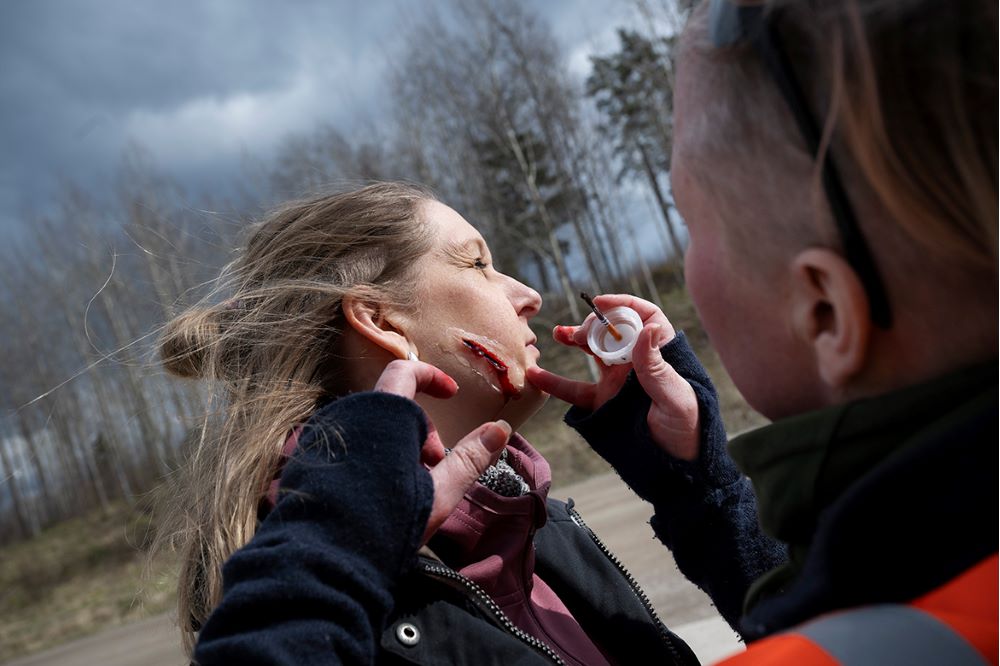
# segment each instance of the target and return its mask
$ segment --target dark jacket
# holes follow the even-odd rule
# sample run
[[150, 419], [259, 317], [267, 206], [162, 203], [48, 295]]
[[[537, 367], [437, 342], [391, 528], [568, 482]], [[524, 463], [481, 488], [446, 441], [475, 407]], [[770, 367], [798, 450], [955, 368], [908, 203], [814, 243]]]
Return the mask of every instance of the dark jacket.
[[[361, 393], [337, 400], [321, 408], [306, 425], [281, 476], [282, 493], [274, 509], [265, 517], [253, 539], [224, 563], [224, 597], [201, 631], [194, 657], [199, 664], [428, 663], [509, 664], [554, 663], [552, 650], [515, 628], [476, 585], [434, 559], [416, 555], [432, 502], [431, 478], [419, 464], [419, 451], [427, 433], [426, 419], [416, 403], [387, 393]], [[536, 571], [559, 596], [583, 628], [613, 662], [623, 664], [649, 660], [667, 664], [697, 664], [689, 648], [662, 625], [634, 581], [566, 503], [549, 500], [547, 522], [535, 535]]]
[[[998, 409], [997, 367], [996, 362], [964, 370], [915, 386], [788, 419], [732, 441], [730, 453], [753, 480], [758, 495], [762, 528], [790, 545], [790, 560], [751, 587], [743, 624], [744, 634], [753, 639], [773, 634], [830, 611], [875, 604], [909, 602], [953, 580], [997, 552], [998, 534]], [[995, 617], [996, 589], [983, 591], [993, 602]]]
[[[682, 572], [706, 591], [729, 622], [749, 641], [769, 636], [831, 611], [887, 602], [905, 604], [964, 575], [997, 551], [998, 375], [996, 362], [974, 367], [920, 385], [780, 421], [733, 440], [728, 448], [752, 481], [742, 474], [729, 454], [711, 383], [680, 335], [662, 350], [665, 359], [694, 386], [701, 407], [702, 447], [698, 461], [689, 463], [670, 458], [652, 443], [644, 420], [650, 401], [632, 375], [618, 395], [593, 414], [572, 408], [566, 417], [639, 495], [654, 504], [653, 531], [671, 549]], [[610, 429], [625, 422], [634, 425], [617, 446]], [[992, 597], [995, 616], [995, 589], [983, 591]]]
[[[584, 630], [614, 664], [632, 664], [647, 661], [660, 664], [698, 664], [690, 648], [659, 621], [648, 600], [634, 580], [580, 518], [570, 502], [548, 500], [548, 522], [535, 534], [535, 569], [572, 612]], [[396, 605], [381, 637], [378, 663], [459, 664], [558, 664], [558, 657], [542, 643], [512, 626], [490, 599], [476, 585], [434, 559], [420, 555], [416, 567], [402, 578], [395, 592]], [[420, 640], [412, 639], [415, 630]]]
[[632, 372], [618, 394], [594, 412], [574, 407], [566, 414], [566, 422], [578, 431], [599, 454], [608, 461], [635, 492], [655, 507], [651, 525], [657, 537], [671, 550], [680, 571], [708, 594], [720, 613], [738, 633], [745, 595], [753, 582], [768, 571], [788, 561], [785, 546], [762, 531], [758, 521], [757, 502], [750, 480], [738, 470], [726, 451], [727, 436], [719, 408], [717, 391], [681, 331], [676, 337], [661, 349], [662, 356], [694, 389], [699, 407], [701, 451], [697, 460], [691, 463], [670, 457], [651, 438], [646, 419], [652, 401]]

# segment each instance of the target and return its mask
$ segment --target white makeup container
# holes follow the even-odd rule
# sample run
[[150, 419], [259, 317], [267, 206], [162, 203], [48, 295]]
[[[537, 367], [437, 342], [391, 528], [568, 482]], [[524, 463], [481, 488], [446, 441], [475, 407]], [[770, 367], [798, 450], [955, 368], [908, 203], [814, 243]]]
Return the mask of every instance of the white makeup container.
[[587, 339], [588, 345], [595, 355], [608, 365], [613, 365], [629, 363], [632, 359], [632, 353], [639, 334], [643, 326], [641, 317], [635, 310], [623, 306], [619, 306], [603, 312], [608, 321], [613, 325], [620, 334], [622, 339], [618, 341], [601, 322], [594, 319], [588, 330]]

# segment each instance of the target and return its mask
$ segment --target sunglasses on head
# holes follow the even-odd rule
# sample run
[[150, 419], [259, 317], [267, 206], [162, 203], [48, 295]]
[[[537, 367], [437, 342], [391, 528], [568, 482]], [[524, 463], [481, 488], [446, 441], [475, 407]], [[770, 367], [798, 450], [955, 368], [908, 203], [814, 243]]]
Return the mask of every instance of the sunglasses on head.
[[[819, 126], [809, 107], [775, 25], [775, 12], [768, 12], [763, 4], [738, 4], [732, 0], [710, 0], [710, 36], [716, 48], [749, 43], [754, 47], [793, 115], [810, 155], [818, 159], [821, 136]], [[862, 282], [869, 300], [871, 320], [885, 330], [891, 326], [892, 317], [886, 292], [869, 247], [859, 227], [852, 207], [836, 168], [830, 151], [826, 150], [822, 157], [822, 180], [826, 196], [842, 242], [845, 258]]]

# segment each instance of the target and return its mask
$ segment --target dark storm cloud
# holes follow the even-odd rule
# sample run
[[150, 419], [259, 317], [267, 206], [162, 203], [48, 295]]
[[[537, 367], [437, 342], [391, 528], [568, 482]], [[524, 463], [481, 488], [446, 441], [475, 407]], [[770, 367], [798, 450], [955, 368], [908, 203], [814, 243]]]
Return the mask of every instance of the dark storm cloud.
[[210, 2], [191, 0], [165, 2], [45, 0], [26, 0], [0, 5], [0, 225], [10, 226], [22, 212], [50, 199], [62, 178], [92, 186], [109, 177], [129, 140], [146, 146], [156, 162], [183, 183], [205, 174], [234, 177], [244, 150], [266, 152], [281, 136], [322, 121], [347, 122], [355, 111], [344, 100], [368, 97], [384, 63], [381, 33], [391, 29], [392, 5], [359, 9], [356, 2]]
[[[7, 0], [0, 4], [0, 238], [23, 221], [23, 211], [45, 209], [65, 180], [104, 190], [130, 141], [145, 147], [160, 168], [187, 187], [210, 191], [237, 179], [246, 152], [265, 159], [288, 133], [306, 131], [325, 121], [349, 132], [376, 129], [384, 117], [385, 73], [402, 31], [426, 9], [429, 1], [356, 2], [324, 0], [230, 0]], [[596, 26], [606, 33], [623, 13], [595, 0], [561, 0], [537, 4], [569, 48], [571, 64], [578, 74], [586, 65], [587, 42]]]
[[290, 6], [280, 3], [215, 3], [173, 0], [162, 4], [117, 0], [110, 2], [29, 2], [15, 4], [0, 30], [4, 60], [23, 72], [21, 82], [34, 81], [45, 93], [53, 92], [112, 111], [139, 107], [166, 108], [191, 97], [209, 94], [227, 95], [240, 90], [266, 89], [281, 84], [294, 64], [295, 54], [288, 47], [289, 40], [267, 38], [268, 32], [284, 32], [296, 26], [277, 9]]

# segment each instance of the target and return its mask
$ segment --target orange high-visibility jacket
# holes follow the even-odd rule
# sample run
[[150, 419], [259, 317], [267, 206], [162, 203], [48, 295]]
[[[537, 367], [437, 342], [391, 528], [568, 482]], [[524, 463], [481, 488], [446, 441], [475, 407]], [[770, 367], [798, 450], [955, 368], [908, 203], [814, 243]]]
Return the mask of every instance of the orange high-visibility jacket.
[[998, 664], [998, 556], [994, 554], [950, 581], [905, 605], [892, 604], [869, 606], [826, 614], [792, 629], [751, 644], [746, 651], [723, 661], [718, 666], [758, 666], [767, 665], [824, 666], [918, 664], [941, 664], [947, 666], [962, 666], [966, 664]]

